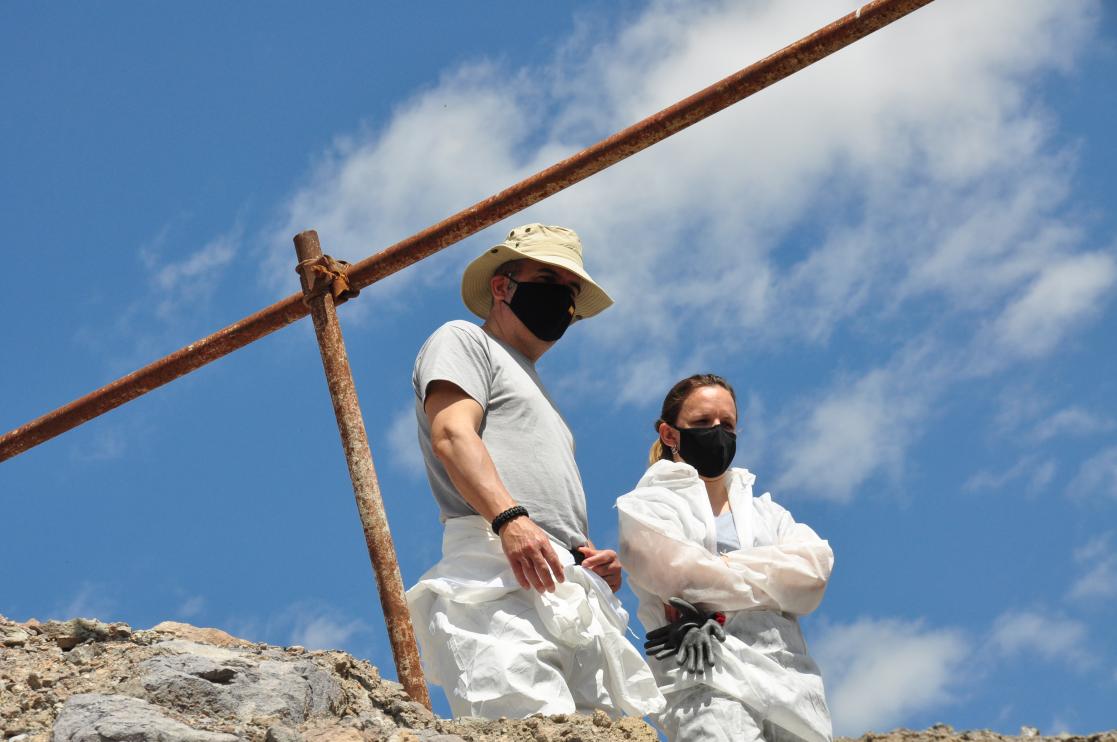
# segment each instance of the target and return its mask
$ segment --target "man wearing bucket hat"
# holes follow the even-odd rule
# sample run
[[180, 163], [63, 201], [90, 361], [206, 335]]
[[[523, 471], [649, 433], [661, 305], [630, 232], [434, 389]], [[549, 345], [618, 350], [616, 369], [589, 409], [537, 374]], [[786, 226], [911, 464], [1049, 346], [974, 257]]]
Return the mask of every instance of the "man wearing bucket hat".
[[613, 303], [584, 268], [579, 236], [564, 227], [530, 224], [512, 230], [505, 241], [487, 250], [467, 267], [462, 280], [463, 303], [485, 323], [450, 321], [438, 329], [420, 349], [412, 376], [420, 440], [427, 473], [445, 527], [442, 558], [407, 594], [429, 681], [443, 686], [455, 716], [512, 717], [602, 709], [612, 714], [646, 715], [663, 707], [662, 697], [642, 657], [623, 636], [628, 617], [613, 594], [620, 587], [620, 564], [613, 549], [596, 549], [589, 540], [585, 497], [575, 459], [573, 436], [536, 374], [535, 363], [563, 334], [573, 321], [593, 317]]

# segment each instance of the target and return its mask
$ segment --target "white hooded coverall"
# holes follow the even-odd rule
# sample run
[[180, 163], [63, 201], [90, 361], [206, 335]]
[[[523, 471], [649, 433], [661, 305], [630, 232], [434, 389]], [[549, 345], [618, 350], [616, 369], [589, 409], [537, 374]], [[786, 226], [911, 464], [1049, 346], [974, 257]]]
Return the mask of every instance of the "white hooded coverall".
[[725, 643], [714, 642], [716, 666], [698, 675], [684, 671], [673, 658], [649, 661], [668, 706], [656, 720], [672, 740], [800, 739], [809, 742], [829, 742], [833, 735], [820, 672], [809, 655], [796, 617], [811, 612], [819, 605], [833, 566], [833, 550], [810, 528], [797, 522], [767, 494], [755, 498], [751, 492], [755, 477], [745, 469], [730, 469], [729, 500], [741, 549], [717, 555], [715, 520], [703, 482], [691, 465], [664, 460], [652, 464], [633, 491], [618, 498], [620, 555], [633, 590], [639, 600], [638, 617], [648, 632], [667, 624], [664, 608], [670, 597], [679, 597], [701, 608], [725, 612]]
[[556, 542], [551, 543], [564, 568], [565, 579], [552, 594], [520, 588], [496, 535], [480, 515], [447, 519], [444, 527], [443, 558], [406, 593], [428, 681], [443, 686], [455, 717], [468, 716], [523, 718], [535, 713], [553, 714], [602, 709], [614, 716], [624, 714], [642, 716], [662, 710], [665, 702], [644, 659], [624, 635], [629, 617], [601, 577], [574, 564], [571, 553]]

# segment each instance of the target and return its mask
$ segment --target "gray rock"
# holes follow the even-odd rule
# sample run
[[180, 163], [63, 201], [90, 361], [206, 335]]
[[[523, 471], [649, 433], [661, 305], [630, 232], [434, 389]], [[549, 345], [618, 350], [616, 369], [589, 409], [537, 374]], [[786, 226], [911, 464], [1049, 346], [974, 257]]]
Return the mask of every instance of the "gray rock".
[[0, 646], [6, 646], [13, 647], [22, 646], [27, 642], [30, 637], [29, 633], [20, 627], [11, 625], [0, 625]]
[[80, 666], [85, 664], [99, 653], [97, 650], [98, 644], [87, 643], [75, 647], [67, 653], [65, 657], [66, 661], [72, 664]]
[[398, 726], [393, 720], [380, 710], [374, 709], [360, 714], [357, 718], [351, 719], [347, 722], [350, 727], [376, 739], [385, 739], [398, 730]]
[[219, 661], [233, 661], [243, 659], [247, 654], [241, 649], [233, 649], [201, 643], [183, 639], [164, 640], [154, 643], [158, 648], [166, 652], [180, 654], [189, 654], [207, 657]]
[[255, 718], [273, 717], [296, 725], [311, 718], [327, 715], [341, 702], [343, 693], [336, 680], [329, 672], [310, 661], [252, 661], [248, 658], [219, 659], [183, 654], [154, 657], [140, 665], [142, 695], [151, 702], [190, 713], [204, 710], [248, 721]]
[[50, 621], [40, 626], [42, 633], [64, 650], [68, 650], [84, 642], [91, 641], [105, 641], [125, 639], [129, 638], [132, 633], [131, 629], [127, 624], [121, 623], [108, 624], [92, 619], [75, 618], [68, 621]]
[[275, 725], [268, 728], [264, 742], [305, 742], [305, 738], [298, 732], [284, 725]]
[[232, 735], [197, 730], [163, 715], [158, 708], [140, 699], [119, 695], [79, 694], [68, 698], [55, 722], [51, 738], [52, 742], [240, 742], [240, 738]]

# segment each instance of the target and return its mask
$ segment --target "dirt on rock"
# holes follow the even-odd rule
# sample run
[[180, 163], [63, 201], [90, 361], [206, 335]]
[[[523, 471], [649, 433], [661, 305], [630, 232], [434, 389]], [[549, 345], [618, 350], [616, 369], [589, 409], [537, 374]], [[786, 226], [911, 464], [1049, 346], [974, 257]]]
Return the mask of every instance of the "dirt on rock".
[[[657, 741], [656, 732], [639, 718], [611, 719], [607, 714], [536, 716], [521, 720], [441, 719], [408, 698], [399, 684], [382, 678], [374, 666], [340, 651], [314, 651], [249, 642], [216, 629], [166, 621], [146, 631], [90, 619], [17, 623], [0, 616], [0, 740], [7, 742], [237, 742], [361, 742], [372, 739], [393, 742], [512, 742]], [[903, 730], [862, 736], [859, 742], [1117, 742], [1117, 731], [1081, 736], [1041, 737], [1037, 730], [1024, 728], [1018, 737], [984, 731], [957, 732], [943, 724], [924, 731]]]
[[87, 619], [17, 623], [0, 616], [0, 739], [10, 742], [99, 742], [103, 740], [209, 742], [248, 740], [267, 742], [339, 742], [373, 740], [397, 742], [444, 742], [506, 740], [513, 742], [656, 741], [655, 731], [638, 718], [611, 719], [606, 714], [539, 716], [521, 720], [441, 719], [408, 698], [399, 684], [382, 678], [374, 666], [340, 651], [316, 651], [248, 642], [216, 629], [166, 622], [147, 630], [133, 631], [128, 625]]
[[[1117, 742], [1117, 729], [1088, 735], [1061, 734], [1052, 736], [1042, 736], [1037, 728], [1023, 727], [1018, 735], [1005, 735], [986, 730], [957, 731], [947, 724], [937, 724], [927, 729], [919, 731], [915, 730], [899, 729], [884, 733], [868, 733], [859, 738], [856, 742], [1093, 742]], [[834, 742], [855, 742], [849, 738], [838, 737]]]

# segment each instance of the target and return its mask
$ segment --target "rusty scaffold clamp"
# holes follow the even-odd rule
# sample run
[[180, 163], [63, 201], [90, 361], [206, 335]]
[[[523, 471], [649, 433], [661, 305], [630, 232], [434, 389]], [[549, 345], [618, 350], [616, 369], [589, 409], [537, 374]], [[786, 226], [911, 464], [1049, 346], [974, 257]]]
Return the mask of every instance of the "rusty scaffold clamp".
[[431, 709], [431, 703], [421, 666], [393, 540], [389, 528], [364, 424], [336, 311], [335, 304], [358, 294], [345, 277], [347, 264], [323, 254], [317, 233], [311, 229], [294, 237], [304, 301], [310, 310], [365, 539], [374, 573], [399, 680], [410, 697]]

